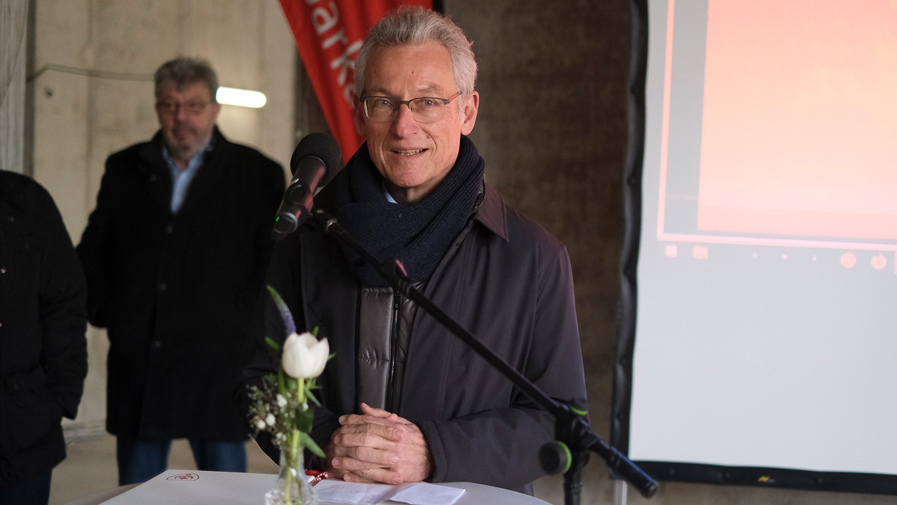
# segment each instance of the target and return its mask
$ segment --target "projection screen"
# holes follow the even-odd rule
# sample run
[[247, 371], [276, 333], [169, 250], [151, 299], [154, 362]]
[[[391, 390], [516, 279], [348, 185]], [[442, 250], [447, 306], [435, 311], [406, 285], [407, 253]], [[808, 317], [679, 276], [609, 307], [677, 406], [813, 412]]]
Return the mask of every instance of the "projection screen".
[[635, 2], [630, 108], [630, 148], [627, 164], [627, 228], [621, 265], [622, 298], [611, 442], [657, 479], [897, 494], [897, 112], [897, 2], [886, 0], [644, 0]]

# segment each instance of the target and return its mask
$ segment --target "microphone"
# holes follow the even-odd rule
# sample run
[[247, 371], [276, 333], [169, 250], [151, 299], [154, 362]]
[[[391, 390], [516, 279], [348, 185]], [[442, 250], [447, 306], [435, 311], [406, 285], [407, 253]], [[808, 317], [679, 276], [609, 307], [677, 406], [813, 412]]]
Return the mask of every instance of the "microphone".
[[312, 133], [301, 139], [292, 156], [290, 164], [293, 177], [283, 196], [283, 202], [278, 209], [272, 234], [273, 240], [281, 240], [296, 230], [301, 223], [308, 219], [313, 205], [313, 197], [316, 190], [329, 182], [337, 172], [341, 163], [341, 153], [339, 145], [332, 136], [322, 133]]

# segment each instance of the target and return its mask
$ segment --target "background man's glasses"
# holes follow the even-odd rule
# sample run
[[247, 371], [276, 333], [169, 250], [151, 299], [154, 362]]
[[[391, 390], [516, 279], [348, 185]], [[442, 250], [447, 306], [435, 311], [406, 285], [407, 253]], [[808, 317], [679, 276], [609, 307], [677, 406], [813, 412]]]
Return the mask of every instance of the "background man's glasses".
[[373, 122], [388, 122], [393, 120], [402, 105], [407, 105], [411, 112], [414, 120], [421, 123], [432, 123], [442, 118], [448, 108], [448, 104], [462, 94], [458, 92], [449, 98], [423, 97], [403, 101], [383, 96], [370, 96], [361, 99], [366, 117]]
[[209, 104], [209, 102], [196, 102], [180, 103], [168, 101], [162, 101], [156, 103], [157, 110], [161, 113], [168, 115], [172, 115], [176, 114], [179, 108], [183, 109], [188, 115], [200, 115]]

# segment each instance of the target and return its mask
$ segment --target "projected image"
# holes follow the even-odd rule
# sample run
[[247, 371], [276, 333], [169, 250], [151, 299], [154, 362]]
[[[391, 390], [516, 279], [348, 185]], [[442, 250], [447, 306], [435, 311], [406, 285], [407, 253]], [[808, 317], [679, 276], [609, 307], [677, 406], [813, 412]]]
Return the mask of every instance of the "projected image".
[[710, 0], [706, 2], [678, 2], [675, 24], [671, 17], [667, 37], [672, 37], [672, 28], [695, 22], [706, 25], [706, 32], [676, 33], [676, 45], [666, 47], [664, 115], [658, 231], [660, 240], [699, 238], [703, 241], [776, 245], [799, 238], [808, 247], [843, 247], [897, 250], [897, 67], [897, 4], [891, 1], [863, 2], [797, 0], [775, 1]]
[[[624, 259], [637, 262], [636, 275], [622, 277], [632, 298], [618, 343], [622, 357], [631, 349], [631, 382], [619, 381], [618, 397], [630, 399], [614, 411], [614, 433], [633, 459], [661, 479], [751, 485], [762, 482], [776, 486], [821, 489], [897, 493], [897, 404], [887, 394], [897, 382], [897, 129], [897, 0], [649, 0], [642, 175], [630, 220], [638, 229], [637, 254]], [[835, 448], [819, 442], [834, 437], [840, 438]]]

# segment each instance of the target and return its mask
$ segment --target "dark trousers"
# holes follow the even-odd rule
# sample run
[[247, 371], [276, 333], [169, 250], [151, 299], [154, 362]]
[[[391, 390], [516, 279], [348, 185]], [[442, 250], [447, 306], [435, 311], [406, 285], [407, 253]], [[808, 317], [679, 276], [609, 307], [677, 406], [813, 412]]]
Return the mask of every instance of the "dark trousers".
[[52, 470], [9, 486], [0, 487], [0, 505], [47, 505], [49, 500], [51, 479]]
[[[171, 440], [158, 440], [134, 439], [118, 437], [116, 450], [119, 473], [119, 485], [125, 485], [144, 482], [162, 473], [167, 469]], [[233, 441], [188, 439], [198, 470], [238, 472], [246, 472], [247, 460], [244, 441]]]

